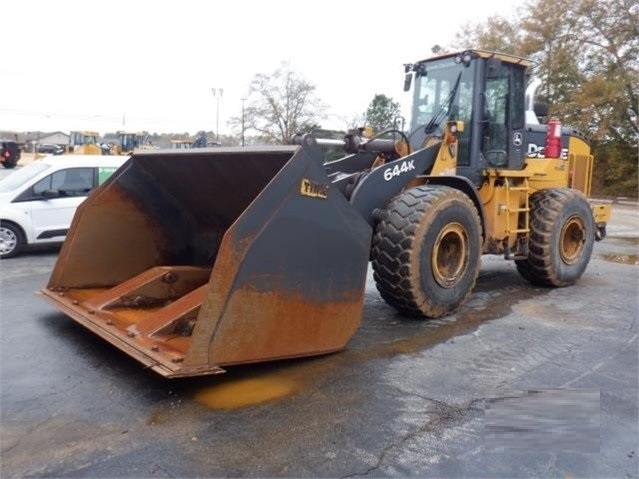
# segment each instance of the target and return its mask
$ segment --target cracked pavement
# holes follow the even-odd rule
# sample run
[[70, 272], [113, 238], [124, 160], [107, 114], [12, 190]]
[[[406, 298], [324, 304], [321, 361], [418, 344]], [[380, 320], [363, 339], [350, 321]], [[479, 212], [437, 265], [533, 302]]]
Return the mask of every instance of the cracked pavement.
[[[637, 207], [612, 208], [621, 222], [611, 229], [611, 237], [596, 245], [594, 256], [581, 282], [568, 289], [533, 288], [519, 277], [513, 264], [496, 257], [484, 257], [478, 284], [467, 305], [456, 315], [436, 321], [420, 321], [398, 315], [379, 298], [372, 281], [368, 281], [362, 326], [344, 351], [323, 357], [232, 368], [224, 376], [166, 381], [51, 308], [33, 293], [45, 285], [57, 251], [37, 252], [1, 263], [0, 335], [1, 477], [480, 477], [638, 477], [638, 379], [637, 300], [639, 267], [631, 262], [637, 257]], [[551, 448], [518, 443], [510, 433], [523, 426], [542, 435], [587, 431], [584, 443], [553, 443]], [[520, 396], [529, 401], [509, 409]], [[485, 407], [505, 406], [496, 412]]]

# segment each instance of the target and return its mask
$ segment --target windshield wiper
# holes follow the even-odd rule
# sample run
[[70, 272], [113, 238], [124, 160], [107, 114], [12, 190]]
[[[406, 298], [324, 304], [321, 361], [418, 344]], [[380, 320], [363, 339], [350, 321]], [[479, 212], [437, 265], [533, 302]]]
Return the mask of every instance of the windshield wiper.
[[459, 86], [462, 72], [460, 71], [453, 87], [445, 101], [441, 104], [437, 112], [425, 126], [424, 131], [427, 135], [435, 132], [445, 118], [449, 117], [452, 109], [453, 102]]

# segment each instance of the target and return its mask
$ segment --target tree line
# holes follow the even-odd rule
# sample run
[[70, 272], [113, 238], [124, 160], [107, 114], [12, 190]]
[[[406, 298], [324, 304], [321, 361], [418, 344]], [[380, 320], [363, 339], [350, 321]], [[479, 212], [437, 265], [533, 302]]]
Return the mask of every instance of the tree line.
[[[634, 0], [528, 0], [515, 18], [491, 17], [484, 21], [467, 24], [458, 30], [453, 46], [433, 46], [432, 53], [438, 54], [467, 49], [482, 49], [512, 54], [533, 60], [532, 74], [543, 81], [537, 99], [549, 105], [549, 115], [558, 117], [564, 125], [569, 125], [584, 133], [590, 140], [595, 163], [593, 190], [599, 194], [637, 196], [638, 183], [639, 41], [639, 2]], [[258, 73], [252, 78], [243, 111], [228, 122], [234, 133], [220, 138], [223, 145], [278, 143], [285, 145], [296, 132], [314, 132], [319, 136], [336, 138], [348, 130], [360, 126], [370, 126], [375, 133], [390, 129], [407, 129], [399, 104], [384, 93], [376, 93], [366, 109], [345, 124], [343, 133], [322, 129], [328, 108], [316, 95], [316, 86], [291, 69], [289, 63], [283, 63], [270, 74]], [[152, 136], [151, 141], [160, 143], [168, 138], [181, 139], [188, 134]]]
[[590, 140], [595, 163], [593, 189], [602, 194], [637, 196], [638, 184], [639, 92], [639, 1], [633, 0], [529, 0], [516, 18], [492, 17], [483, 22], [468, 24], [461, 28], [456, 37], [457, 48], [480, 48], [530, 58], [536, 63], [532, 73], [544, 82], [537, 98], [549, 105], [549, 114], [561, 119], [563, 124], [569, 125], [584, 133]]
[[[571, 126], [585, 134], [590, 140], [595, 163], [593, 191], [601, 194], [637, 196], [638, 185], [639, 41], [639, 2], [634, 0], [528, 0], [514, 19], [495, 15], [485, 21], [466, 24], [459, 29], [453, 45], [432, 47], [433, 53], [471, 49], [483, 49], [516, 55], [534, 60], [533, 75], [543, 82], [537, 98], [549, 106], [549, 115], [559, 117], [563, 124]], [[237, 131], [254, 133], [253, 142], [286, 143], [295, 132], [320, 130], [327, 108], [315, 95], [315, 86], [290, 69], [290, 65], [284, 63], [272, 74], [257, 74], [250, 84], [247, 106], [242, 117], [234, 117], [229, 124]], [[364, 112], [344, 128], [367, 125], [377, 132], [393, 128], [407, 128], [400, 113], [399, 104], [387, 95], [377, 93]]]

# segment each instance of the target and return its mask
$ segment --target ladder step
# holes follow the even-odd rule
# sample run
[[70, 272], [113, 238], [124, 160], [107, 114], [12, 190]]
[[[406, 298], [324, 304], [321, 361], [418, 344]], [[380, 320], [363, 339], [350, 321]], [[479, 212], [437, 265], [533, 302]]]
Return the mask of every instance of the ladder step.
[[[522, 186], [510, 186], [508, 179], [506, 181], [506, 191], [510, 198], [510, 193], [519, 193], [519, 198], [524, 203], [521, 207], [515, 208], [506, 208], [507, 215], [506, 218], [506, 235], [519, 234], [530, 234], [529, 223], [530, 210], [529, 197], [531, 190], [527, 179], [524, 179], [524, 182]], [[523, 214], [525, 222], [525, 228], [510, 229], [510, 218], [513, 213], [518, 215]], [[526, 194], [522, 199], [521, 193]]]

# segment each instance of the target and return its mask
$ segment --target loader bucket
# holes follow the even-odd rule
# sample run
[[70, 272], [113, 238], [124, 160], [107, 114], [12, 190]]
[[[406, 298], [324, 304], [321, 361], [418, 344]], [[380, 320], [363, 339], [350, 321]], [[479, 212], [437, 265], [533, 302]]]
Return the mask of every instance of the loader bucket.
[[44, 294], [59, 310], [155, 371], [170, 378], [220, 373], [229, 365], [322, 354], [342, 349], [359, 326], [372, 230], [336, 188], [332, 188], [324, 170], [320, 151], [310, 138], [304, 146], [255, 149], [246, 148], [148, 152], [135, 154], [78, 208]]

